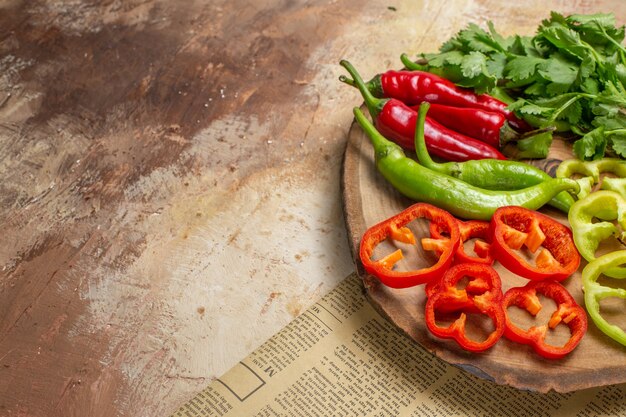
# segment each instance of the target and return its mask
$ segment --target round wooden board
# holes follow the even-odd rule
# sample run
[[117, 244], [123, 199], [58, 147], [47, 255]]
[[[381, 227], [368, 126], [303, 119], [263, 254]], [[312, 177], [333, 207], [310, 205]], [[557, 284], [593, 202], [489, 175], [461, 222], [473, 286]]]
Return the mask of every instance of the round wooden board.
[[[379, 174], [375, 166], [373, 148], [358, 124], [354, 121], [349, 132], [342, 174], [342, 186], [345, 216], [352, 253], [368, 299], [379, 312], [415, 341], [442, 359], [473, 374], [500, 384], [508, 385], [521, 389], [543, 392], [553, 391], [564, 392], [626, 382], [626, 348], [610, 339], [598, 330], [590, 319], [588, 332], [578, 347], [562, 360], [547, 360], [537, 355], [530, 347], [514, 343], [503, 337], [492, 349], [482, 353], [469, 353], [459, 348], [455, 341], [438, 339], [431, 335], [424, 323], [423, 316], [425, 301], [423, 286], [399, 290], [386, 287], [374, 277], [365, 273], [358, 257], [358, 249], [361, 237], [367, 228], [395, 214], [414, 203], [401, 195]], [[532, 162], [552, 175], [561, 160], [571, 157], [571, 152], [563, 141], [555, 139], [548, 159]], [[581, 287], [581, 270], [587, 264], [583, 261], [578, 271], [562, 283], [568, 288], [579, 304], [584, 305]], [[526, 280], [509, 272], [497, 262], [493, 265], [501, 276], [504, 291], [510, 287], [524, 285]], [[541, 211], [552, 216], [567, 225], [567, 218], [563, 213], [544, 207]], [[427, 229], [423, 226], [418, 226], [425, 234]]]

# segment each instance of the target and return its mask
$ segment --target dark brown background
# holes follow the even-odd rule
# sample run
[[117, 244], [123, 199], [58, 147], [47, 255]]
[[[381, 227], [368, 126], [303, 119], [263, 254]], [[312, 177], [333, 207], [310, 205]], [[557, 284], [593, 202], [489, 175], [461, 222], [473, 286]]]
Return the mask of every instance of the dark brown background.
[[612, 10], [623, 21], [626, 5], [620, 1], [503, 2], [499, 1], [275, 1], [86, 1], [0, 0], [0, 416], [152, 416], [170, 412], [273, 334], [353, 270], [342, 218], [339, 171], [353, 105], [360, 104], [359, 94], [337, 82], [339, 58], [350, 59], [366, 78], [383, 69], [400, 66], [399, 53], [430, 51], [470, 21], [492, 20], [504, 33], [531, 33], [551, 9], [584, 13]]

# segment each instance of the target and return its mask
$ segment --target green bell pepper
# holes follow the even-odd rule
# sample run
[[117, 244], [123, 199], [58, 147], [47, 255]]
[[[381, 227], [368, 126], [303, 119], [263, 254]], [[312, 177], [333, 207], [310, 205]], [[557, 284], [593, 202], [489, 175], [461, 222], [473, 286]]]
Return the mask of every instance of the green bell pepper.
[[622, 288], [614, 288], [601, 285], [597, 282], [600, 275], [612, 270], [619, 268], [626, 263], [626, 249], [609, 253], [598, 258], [591, 262], [583, 269], [582, 276], [585, 306], [590, 317], [597, 327], [604, 333], [622, 345], [626, 346], [626, 332], [621, 328], [608, 322], [600, 313], [600, 302], [604, 299], [610, 297], [615, 297], [626, 299], [626, 289]]
[[594, 185], [599, 183], [601, 178], [601, 174], [610, 173], [619, 178], [604, 176], [600, 185], [600, 189], [616, 191], [626, 198], [626, 161], [621, 159], [613, 158], [603, 158], [598, 160], [588, 161], [582, 161], [578, 159], [572, 159], [564, 160], [559, 166], [556, 171], [556, 178], [570, 178], [575, 175], [591, 178], [586, 185], [584, 181], [578, 181], [582, 188], [577, 198], [581, 199], [590, 194]]
[[[591, 262], [596, 259], [596, 252], [601, 242], [612, 237], [622, 242], [626, 242], [626, 199], [616, 192], [607, 190], [602, 190], [590, 194], [572, 205], [568, 217], [575, 244], [582, 257]], [[626, 278], [626, 267], [618, 267], [606, 269], [603, 273], [608, 276], [615, 278]]]

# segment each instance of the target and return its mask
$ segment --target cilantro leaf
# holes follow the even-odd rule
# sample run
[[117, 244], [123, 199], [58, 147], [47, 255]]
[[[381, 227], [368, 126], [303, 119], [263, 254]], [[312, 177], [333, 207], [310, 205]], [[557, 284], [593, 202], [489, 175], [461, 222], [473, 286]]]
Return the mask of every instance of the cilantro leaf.
[[552, 131], [547, 132], [543, 132], [539, 134], [522, 139], [516, 142], [517, 148], [519, 152], [514, 156], [519, 159], [540, 159], [548, 157], [549, 150], [553, 140]]
[[597, 79], [593, 78], [587, 78], [579, 85], [582, 92], [587, 94], [596, 95], [599, 93], [599, 84]]
[[620, 62], [619, 64], [615, 65], [615, 74], [617, 75], [617, 79], [623, 84], [621, 85], [626, 84], [626, 65], [625, 65]]
[[582, 60], [590, 54], [588, 47], [580, 38], [579, 34], [573, 30], [563, 26], [552, 26], [542, 30], [540, 34], [558, 49], [566, 54], [575, 56]]
[[618, 28], [616, 26], [615, 16], [612, 14], [605, 14], [599, 13], [587, 15], [576, 14], [568, 16], [566, 20], [570, 26], [575, 28], [580, 33], [583, 40], [592, 43], [602, 44], [609, 42], [608, 38], [611, 38], [620, 44], [624, 38], [624, 27]]
[[465, 87], [472, 87], [479, 93], [483, 93], [496, 86], [497, 81], [497, 77], [490, 74], [487, 64], [487, 57], [482, 53], [477, 51], [473, 51], [463, 57], [461, 64], [461, 69], [462, 75], [467, 78], [458, 82], [458, 85]]
[[611, 147], [614, 153], [615, 153], [622, 158], [626, 158], [626, 130], [621, 131], [613, 133], [609, 136], [610, 140]]
[[477, 51], [485, 53], [496, 52], [503, 52], [504, 48], [493, 38], [491, 34], [487, 32], [475, 24], [470, 24], [467, 30], [463, 34], [464, 39], [466, 39], [468, 45], [473, 51]]
[[614, 13], [580, 14], [565, 15], [552, 11], [548, 18], [541, 21], [534, 36], [516, 35], [506, 37], [498, 33], [492, 22], [487, 22], [486, 29], [473, 23], [464, 28], [441, 46], [438, 53], [421, 55], [429, 60], [424, 69], [443, 76], [464, 87], [472, 88], [477, 92], [495, 94], [501, 91], [511, 98], [509, 108], [533, 126], [540, 127], [552, 126], [559, 132], [568, 132], [581, 137], [574, 145], [574, 151], [581, 159], [594, 159], [613, 152], [621, 156], [626, 156], [626, 49], [622, 44], [625, 38], [626, 26], [617, 26]]
[[538, 65], [544, 64], [545, 60], [541, 58], [529, 56], [516, 56], [507, 62], [504, 69], [506, 76], [514, 82], [522, 80], [526, 80], [531, 78], [536, 74]]
[[623, 108], [626, 107], [626, 91], [621, 83], [616, 83], [611, 81], [607, 81], [604, 86], [605, 88], [598, 96], [598, 101], [602, 103], [618, 106]]
[[501, 53], [493, 54], [489, 57], [487, 63], [487, 69], [489, 73], [493, 75], [497, 80], [503, 78], [506, 64], [507, 62], [507, 58], [505, 54]]
[[599, 127], [600, 126], [604, 127], [604, 129], [609, 131], [614, 130], [626, 129], [626, 114], [619, 113], [609, 116], [610, 115], [600, 116], [596, 117], [593, 122], [595, 126]]
[[423, 54], [423, 57], [427, 59], [430, 66], [435, 67], [441, 67], [447, 65], [461, 65], [464, 57], [463, 53], [459, 51], [449, 51], [444, 53], [436, 54]]
[[508, 109], [517, 113], [524, 114], [537, 115], [545, 117], [549, 117], [552, 113], [554, 109], [551, 107], [545, 107], [528, 101], [524, 99], [520, 99], [515, 102], [509, 105]]
[[604, 154], [606, 150], [607, 142], [603, 127], [599, 127], [584, 135], [584, 136], [573, 143], [573, 150], [576, 157], [582, 160], [592, 160], [601, 158]]
[[576, 101], [571, 104], [564, 109], [557, 118], [567, 120], [570, 124], [574, 125], [579, 123], [582, 117], [583, 105], [582, 107], [581, 101]]
[[569, 86], [569, 85], [573, 84], [576, 79], [578, 72], [578, 66], [558, 55], [554, 55], [551, 59], [545, 61], [538, 70], [538, 73], [545, 79], [555, 83]]
[[540, 55], [535, 48], [533, 42], [533, 38], [526, 36], [515, 35], [512, 42], [510, 44], [507, 49], [507, 52], [513, 55], [526, 56], [540, 57]]
[[487, 62], [486, 56], [480, 52], [474, 51], [463, 57], [461, 64], [462, 70], [463, 75], [469, 78], [474, 78], [480, 75], [487, 70], [486, 66]]
[[524, 94], [528, 95], [529, 96], [542, 96], [547, 95], [546, 88], [546, 83], [539, 82], [535, 82], [525, 89], [524, 90]]

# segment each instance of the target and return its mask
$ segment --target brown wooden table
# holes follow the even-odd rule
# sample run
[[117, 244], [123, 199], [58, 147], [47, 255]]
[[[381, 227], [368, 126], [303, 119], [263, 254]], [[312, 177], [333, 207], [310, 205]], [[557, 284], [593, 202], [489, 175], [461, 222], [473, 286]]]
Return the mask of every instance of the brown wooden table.
[[350, 59], [366, 78], [384, 69], [400, 67], [399, 54], [433, 50], [467, 23], [492, 20], [503, 33], [531, 33], [550, 10], [584, 13], [614, 11], [623, 24], [626, 4], [620, 1], [487, 1], [303, 1], [293, 2], [128, 0], [82, 1], [0, 0], [0, 346], [0, 416], [151, 416], [167, 414], [237, 362], [353, 271], [342, 214], [339, 173], [352, 107], [360, 103], [359, 93], [337, 82], [340, 58]]

